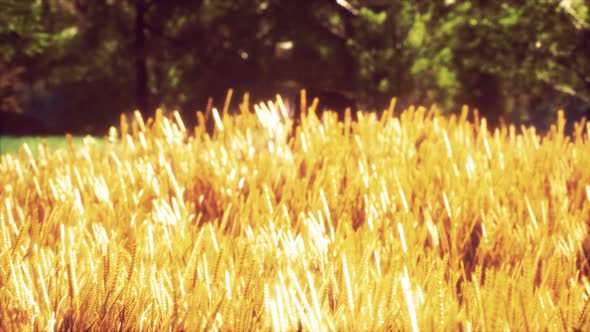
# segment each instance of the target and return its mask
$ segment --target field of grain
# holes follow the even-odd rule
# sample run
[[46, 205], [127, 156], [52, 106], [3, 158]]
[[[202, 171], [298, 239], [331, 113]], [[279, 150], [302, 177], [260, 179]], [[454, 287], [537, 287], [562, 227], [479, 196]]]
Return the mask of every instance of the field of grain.
[[467, 108], [458, 117], [441, 117], [436, 109], [415, 108], [394, 112], [394, 103], [381, 115], [358, 114], [358, 122], [338, 123], [335, 115], [304, 115], [295, 133], [280, 101], [252, 106], [243, 102], [236, 117], [211, 110], [217, 132], [210, 138], [203, 126], [187, 130], [176, 112], [145, 123], [138, 113], [111, 130], [109, 140], [100, 149], [92, 138], [52, 152], [44, 143], [24, 149], [25, 153], [0, 156], [0, 330], [187, 331], [208, 330], [403, 331], [589, 331], [588, 308], [590, 290], [588, 259], [590, 252], [590, 125], [580, 123], [571, 137], [564, 134], [563, 114], [545, 138], [536, 134], [534, 128], [506, 128], [489, 133], [484, 121], [466, 122]]

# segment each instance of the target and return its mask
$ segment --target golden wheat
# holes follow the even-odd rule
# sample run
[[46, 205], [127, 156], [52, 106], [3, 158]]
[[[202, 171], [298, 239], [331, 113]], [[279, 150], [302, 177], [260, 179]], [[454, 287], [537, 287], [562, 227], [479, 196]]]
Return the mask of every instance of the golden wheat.
[[[441, 117], [435, 108], [412, 107], [394, 116], [394, 103], [380, 116], [358, 113], [358, 121], [339, 123], [331, 112], [321, 122], [314, 112], [304, 113], [295, 131], [281, 100], [251, 106], [246, 95], [239, 115], [228, 116], [229, 97], [221, 113], [210, 105], [195, 129], [188, 132], [177, 112], [168, 117], [160, 111], [146, 123], [137, 112], [130, 125], [123, 115], [119, 130], [112, 128], [104, 149], [89, 137], [82, 145], [52, 152], [42, 143], [36, 159], [26, 145], [20, 153], [0, 156], [0, 329], [5, 330], [311, 330], [435, 330], [448, 331], [549, 330], [589, 330], [588, 232], [590, 211], [590, 125], [577, 123], [572, 137], [565, 135], [563, 113], [546, 137], [539, 137], [533, 128], [505, 127], [489, 133], [484, 120], [469, 124], [466, 109], [459, 116]], [[210, 138], [203, 123], [212, 116], [217, 130]]]

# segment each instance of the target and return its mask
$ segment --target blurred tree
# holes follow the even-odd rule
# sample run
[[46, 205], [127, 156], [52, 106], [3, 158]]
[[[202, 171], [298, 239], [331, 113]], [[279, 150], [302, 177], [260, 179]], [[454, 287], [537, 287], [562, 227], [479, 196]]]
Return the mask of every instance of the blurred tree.
[[590, 99], [590, 35], [589, 2], [579, 0], [476, 1], [344, 0], [237, 0], [221, 1], [199, 0], [22, 0], [0, 0], [6, 10], [0, 11], [0, 32], [4, 79], [1, 97], [20, 87], [14, 79], [24, 80], [26, 107], [53, 115], [46, 118], [64, 127], [74, 128], [88, 122], [90, 130], [102, 133], [108, 124], [115, 122], [118, 113], [138, 108], [148, 112], [159, 105], [180, 108], [190, 112], [205, 106], [208, 96], [214, 96], [217, 106], [221, 103], [228, 88], [234, 88], [237, 96], [249, 90], [255, 99], [271, 97], [275, 91], [294, 96], [299, 88], [310, 87], [319, 95], [344, 97], [364, 109], [384, 108], [391, 96], [399, 96], [402, 106], [412, 103], [439, 103], [446, 110], [458, 110], [463, 102], [477, 107], [496, 124], [500, 116], [526, 121], [535, 121], [535, 114], [549, 121], [552, 114], [538, 111], [562, 106], [586, 109]]
[[[351, 42], [358, 60], [359, 80], [364, 82], [369, 97], [377, 95], [397, 95], [410, 102], [441, 103], [448, 109], [459, 109], [459, 105], [465, 103], [475, 106], [495, 124], [500, 116], [509, 116], [516, 120], [526, 120], [526, 112], [516, 110], [507, 100], [514, 100], [524, 95], [537, 96], [542, 98], [524, 98], [529, 101], [537, 99], [537, 103], [524, 105], [524, 109], [532, 111], [552, 99], [563, 99], [568, 96], [588, 103], [590, 95], [590, 18], [588, 14], [589, 2], [557, 0], [492, 2], [488, 1], [446, 1], [442, 2], [359, 0], [361, 18], [355, 31], [357, 35]], [[544, 114], [542, 118], [550, 118], [550, 114]], [[377, 99], [379, 105], [384, 101]]]
[[[454, 62], [458, 69], [463, 87], [460, 97], [461, 102], [480, 106], [486, 115], [491, 115], [494, 109], [507, 111], [509, 116], [516, 120], [525, 120], [532, 112], [546, 120], [533, 123], [542, 127], [553, 120], [552, 113], [558, 108], [567, 106], [566, 100], [572, 97], [590, 105], [590, 16], [588, 16], [588, 4], [581, 1], [547, 1], [499, 2], [474, 1], [472, 5], [465, 7], [466, 15], [470, 18], [460, 24], [450, 38], [456, 42], [455, 52], [456, 58]], [[539, 96], [537, 103], [529, 103], [524, 106], [525, 112], [510, 107], [505, 101], [522, 95]], [[549, 114], [539, 114], [544, 104], [554, 101], [559, 98]]]
[[12, 0], [1, 0], [0, 5], [0, 48], [0, 111], [11, 112], [21, 112], [22, 108], [19, 99], [23, 89], [23, 75], [28, 61], [42, 53], [48, 44], [50, 36], [45, 33], [41, 23], [41, 18], [44, 6], [37, 1], [24, 0], [20, 1]]

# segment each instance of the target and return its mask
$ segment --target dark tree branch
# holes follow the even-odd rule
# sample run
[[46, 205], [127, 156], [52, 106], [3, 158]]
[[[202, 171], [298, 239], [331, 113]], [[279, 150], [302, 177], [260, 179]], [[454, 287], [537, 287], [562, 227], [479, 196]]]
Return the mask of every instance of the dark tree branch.
[[135, 0], [135, 60], [135, 66], [136, 104], [139, 109], [144, 112], [148, 112], [149, 102], [148, 75], [147, 71], [146, 56], [145, 16], [146, 10], [145, 0]]

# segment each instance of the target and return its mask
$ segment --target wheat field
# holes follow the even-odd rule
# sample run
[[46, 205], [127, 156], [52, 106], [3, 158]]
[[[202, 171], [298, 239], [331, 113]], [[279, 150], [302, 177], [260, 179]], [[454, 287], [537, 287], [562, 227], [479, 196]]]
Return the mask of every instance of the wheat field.
[[[326, 113], [321, 121], [313, 110], [304, 115], [295, 130], [281, 99], [252, 106], [245, 95], [236, 115], [228, 116], [228, 102], [221, 112], [211, 108], [197, 114], [201, 124], [187, 130], [177, 112], [157, 112], [154, 119], [144, 121], [139, 113], [110, 129], [108, 141], [100, 149], [92, 138], [52, 151], [43, 143], [35, 147], [24, 146], [19, 153], [0, 156], [0, 330], [183, 331], [270, 331], [589, 331], [590, 181], [590, 124], [578, 123], [572, 135], [565, 135], [563, 112], [549, 133], [542, 137], [532, 128], [503, 127], [491, 133], [483, 120], [467, 121], [467, 107], [457, 116], [443, 117], [435, 107], [394, 111], [395, 99], [382, 115], [359, 113], [357, 121], [338, 122], [336, 114]], [[211, 138], [206, 132], [203, 119], [212, 116], [216, 129]]]

